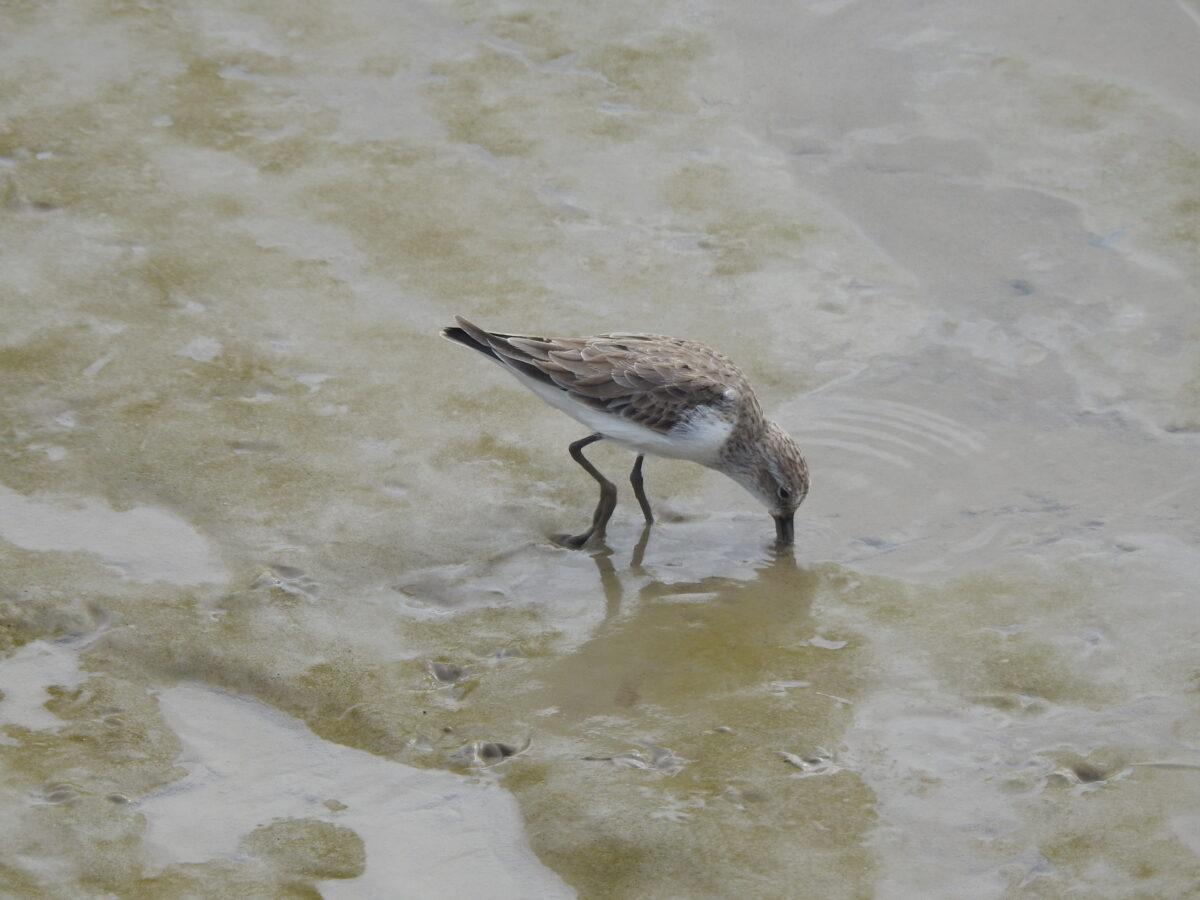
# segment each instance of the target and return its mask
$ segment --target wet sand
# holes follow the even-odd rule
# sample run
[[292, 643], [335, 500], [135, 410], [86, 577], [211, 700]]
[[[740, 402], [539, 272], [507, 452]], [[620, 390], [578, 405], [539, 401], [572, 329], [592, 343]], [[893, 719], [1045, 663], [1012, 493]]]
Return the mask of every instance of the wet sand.
[[[1195, 713], [1200, 475], [1200, 189], [1199, 10], [1183, 0], [1135, 10], [1112, 2], [872, 5], [840, 0], [795, 6], [404, 4], [358, 1], [331, 7], [234, 2], [185, 7], [96, 2], [9, 5], [0, 14], [0, 453], [0, 881], [10, 896], [233, 896], [934, 897], [1185, 896], [1200, 877], [1200, 720]], [[436, 337], [455, 312], [502, 331], [577, 334], [622, 330], [674, 333], [713, 344], [744, 366], [766, 409], [804, 445], [814, 477], [791, 553], [774, 550], [772, 520], [735, 484], [687, 463], [647, 460], [646, 486], [660, 520], [647, 537], [626, 484], [602, 553], [567, 552], [547, 538], [586, 523], [594, 488], [565, 453], [580, 429], [494, 369]], [[596, 465], [623, 480], [629, 455], [599, 444]]]

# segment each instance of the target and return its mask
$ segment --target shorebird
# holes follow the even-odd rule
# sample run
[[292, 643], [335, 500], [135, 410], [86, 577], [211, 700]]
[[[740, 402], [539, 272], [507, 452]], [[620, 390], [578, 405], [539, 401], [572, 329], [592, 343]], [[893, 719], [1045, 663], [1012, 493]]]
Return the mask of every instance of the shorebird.
[[726, 474], [763, 503], [775, 520], [777, 542], [790, 545], [794, 538], [793, 514], [809, 490], [809, 470], [797, 442], [774, 422], [767, 420], [746, 377], [726, 356], [699, 343], [663, 335], [615, 333], [588, 337], [552, 338], [488, 332], [457, 315], [456, 325], [442, 329], [442, 336], [483, 354], [502, 366], [547, 403], [587, 426], [593, 433], [569, 445], [570, 456], [600, 485], [600, 499], [588, 531], [558, 539], [565, 547], [580, 548], [601, 542], [616, 505], [616, 487], [581, 453], [586, 446], [605, 438], [638, 454], [629, 479], [648, 526], [654, 520], [644, 489], [642, 467], [645, 454], [693, 461]]

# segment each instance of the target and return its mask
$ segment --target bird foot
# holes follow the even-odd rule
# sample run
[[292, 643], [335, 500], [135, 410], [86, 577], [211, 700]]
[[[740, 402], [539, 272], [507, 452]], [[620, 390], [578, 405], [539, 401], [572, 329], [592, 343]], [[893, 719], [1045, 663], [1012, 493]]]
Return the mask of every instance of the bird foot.
[[578, 535], [572, 535], [562, 534], [551, 536], [554, 543], [565, 548], [578, 550], [597, 545], [603, 542], [603, 535], [597, 535], [593, 532], [588, 532]]

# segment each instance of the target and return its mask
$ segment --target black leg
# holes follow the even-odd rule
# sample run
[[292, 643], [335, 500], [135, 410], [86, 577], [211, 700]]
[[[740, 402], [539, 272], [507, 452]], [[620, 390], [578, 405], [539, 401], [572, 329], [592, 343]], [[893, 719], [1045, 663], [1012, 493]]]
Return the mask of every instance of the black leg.
[[607, 524], [615, 509], [617, 493], [615, 485], [604, 477], [582, 454], [582, 449], [588, 445], [602, 439], [602, 435], [597, 433], [570, 444], [569, 451], [572, 458], [600, 484], [600, 498], [594, 514], [591, 529], [578, 535], [561, 537], [557, 540], [562, 545], [576, 549], [583, 548], [591, 543], [603, 540]]
[[630, 475], [630, 480], [647, 524], [653, 524], [653, 514], [648, 500], [644, 492], [642, 470], [644, 455], [638, 454], [635, 463]]

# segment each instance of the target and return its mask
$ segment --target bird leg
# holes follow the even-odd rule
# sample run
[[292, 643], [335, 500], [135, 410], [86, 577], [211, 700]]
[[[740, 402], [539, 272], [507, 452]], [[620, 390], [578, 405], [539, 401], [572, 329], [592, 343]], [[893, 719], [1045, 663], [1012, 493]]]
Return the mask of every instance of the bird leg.
[[653, 514], [648, 500], [644, 492], [642, 472], [642, 466], [644, 458], [644, 454], [638, 454], [635, 463], [630, 475], [630, 480], [634, 490], [635, 496], [642, 510], [645, 520], [648, 525], [653, 523]]
[[603, 541], [607, 524], [615, 509], [617, 493], [615, 485], [604, 477], [582, 454], [582, 449], [588, 445], [602, 439], [603, 435], [596, 433], [572, 443], [569, 448], [572, 458], [600, 484], [600, 498], [594, 514], [591, 528], [587, 531], [575, 536], [561, 536], [556, 541], [562, 545], [574, 549], [582, 548], [593, 542]]

